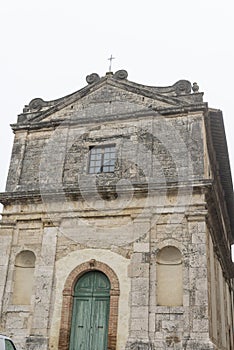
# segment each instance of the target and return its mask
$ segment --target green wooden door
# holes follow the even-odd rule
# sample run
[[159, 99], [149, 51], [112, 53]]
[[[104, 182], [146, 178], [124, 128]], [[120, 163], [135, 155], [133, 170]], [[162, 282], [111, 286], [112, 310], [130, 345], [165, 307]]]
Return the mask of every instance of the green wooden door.
[[108, 325], [109, 313], [110, 289], [110, 283], [108, 278], [102, 273], [98, 271], [93, 271], [87, 273], [80, 278], [75, 286], [74, 293], [73, 311], [70, 342], [70, 346], [69, 350], [106, 350], [107, 348]]

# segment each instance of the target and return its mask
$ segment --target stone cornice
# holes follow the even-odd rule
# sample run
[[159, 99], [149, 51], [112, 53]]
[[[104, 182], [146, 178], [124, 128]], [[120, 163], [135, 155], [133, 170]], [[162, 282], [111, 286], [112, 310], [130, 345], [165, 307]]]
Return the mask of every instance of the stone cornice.
[[192, 112], [205, 111], [207, 108], [207, 103], [202, 102], [185, 106], [162, 107], [156, 108], [149, 108], [134, 112], [110, 115], [100, 116], [91, 118], [87, 117], [77, 118], [75, 116], [67, 119], [61, 119], [46, 121], [40, 121], [32, 123], [15, 124], [11, 124], [13, 131], [26, 130], [37, 130], [54, 129], [59, 126], [75, 125], [100, 124], [104, 122], [112, 122], [143, 118], [152, 117], [157, 118], [157, 116], [162, 115], [167, 117], [172, 116], [191, 113]]
[[[7, 205], [14, 203], [22, 203], [26, 202], [37, 203], [41, 203], [45, 199], [52, 199], [56, 201], [67, 199], [74, 200], [91, 197], [94, 197], [98, 190], [98, 194], [103, 199], [111, 200], [115, 198], [116, 194], [116, 190], [114, 185], [110, 185], [108, 186], [101, 186], [97, 188], [88, 187], [81, 190], [77, 187], [67, 187], [63, 189], [58, 189], [55, 185], [53, 190], [51, 187], [39, 190], [35, 190], [7, 192], [0, 193], [0, 203]], [[150, 190], [148, 183], [136, 182], [132, 183], [134, 191], [134, 196], [139, 197], [144, 197], [162, 193], [177, 193], [179, 189], [183, 194], [189, 191], [194, 191], [204, 189], [211, 186], [212, 184], [211, 180], [204, 179], [196, 182], [195, 181], [181, 182], [171, 182], [166, 184], [150, 183]], [[128, 186], [118, 186], [118, 193], [126, 194], [132, 191]]]
[[10, 221], [6, 222], [0, 221], [0, 230], [3, 229], [11, 229], [15, 227], [16, 225], [16, 223], [14, 222], [8, 222]]

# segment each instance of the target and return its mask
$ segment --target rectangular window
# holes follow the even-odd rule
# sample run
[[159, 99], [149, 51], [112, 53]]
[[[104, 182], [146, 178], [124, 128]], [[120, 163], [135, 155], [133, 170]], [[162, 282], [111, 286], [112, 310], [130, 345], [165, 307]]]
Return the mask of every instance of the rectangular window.
[[115, 156], [116, 158], [115, 151], [115, 145], [104, 145], [102, 146], [96, 146], [90, 147], [89, 169], [89, 173], [92, 174], [101, 173], [114, 172], [115, 164]]

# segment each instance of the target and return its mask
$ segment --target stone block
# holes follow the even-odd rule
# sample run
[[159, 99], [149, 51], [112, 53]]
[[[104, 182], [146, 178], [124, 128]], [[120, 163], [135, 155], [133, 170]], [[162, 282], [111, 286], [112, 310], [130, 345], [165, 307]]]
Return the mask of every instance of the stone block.
[[134, 248], [133, 246], [134, 252], [144, 252], [148, 253], [150, 251], [150, 247], [149, 243], [134, 243]]
[[29, 350], [47, 350], [48, 348], [48, 339], [46, 337], [38, 335], [30, 335], [26, 340], [26, 349]]
[[208, 319], [193, 319], [193, 332], [196, 333], [194, 332], [201, 333], [199, 332], [204, 333], [206, 332], [207, 334], [209, 331], [209, 323]]
[[139, 318], [139, 316], [140, 314], [142, 318], [146, 320], [148, 319], [149, 311], [149, 310], [148, 306], [144, 306], [139, 305], [135, 306], [132, 306], [131, 311], [131, 317], [135, 319], [135, 318]]

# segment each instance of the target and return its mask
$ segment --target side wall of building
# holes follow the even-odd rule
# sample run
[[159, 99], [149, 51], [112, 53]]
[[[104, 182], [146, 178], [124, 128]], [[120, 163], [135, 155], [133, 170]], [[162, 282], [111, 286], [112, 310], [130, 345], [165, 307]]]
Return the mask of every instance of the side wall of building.
[[212, 241], [211, 235], [208, 232], [208, 250], [209, 284], [209, 312], [210, 316], [209, 321], [211, 338], [214, 343], [218, 348], [233, 349], [233, 288], [232, 281], [228, 280], [224, 277], [222, 269], [220, 260], [218, 256]]

